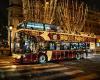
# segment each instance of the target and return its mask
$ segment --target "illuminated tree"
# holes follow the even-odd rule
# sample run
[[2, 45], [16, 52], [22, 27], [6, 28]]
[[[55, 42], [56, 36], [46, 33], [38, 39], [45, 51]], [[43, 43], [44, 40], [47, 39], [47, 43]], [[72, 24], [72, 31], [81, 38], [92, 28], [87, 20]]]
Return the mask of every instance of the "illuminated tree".
[[83, 2], [79, 4], [77, 0], [76, 1], [72, 0], [58, 0], [60, 1], [54, 0], [22, 0], [23, 2], [23, 13], [25, 21], [30, 21], [28, 20], [32, 21], [45, 23], [52, 24], [55, 20], [55, 22], [59, 22], [55, 24], [58, 25], [62, 28], [64, 32], [71, 33], [80, 33], [82, 30], [85, 24], [85, 22], [87, 14], [88, 9], [87, 5], [83, 3]]
[[58, 0], [48, 0], [50, 1], [44, 0], [22, 0], [23, 2], [23, 12], [24, 18], [26, 21], [29, 20], [37, 22], [49, 23], [50, 25], [54, 19], [55, 12], [57, 1]]
[[57, 11], [56, 11], [58, 18], [56, 19], [60, 21], [57, 22], [59, 22], [61, 27], [64, 31], [64, 32], [71, 33], [77, 33], [81, 32], [81, 31], [83, 28], [84, 27], [87, 14], [88, 9], [87, 5], [82, 2], [81, 4], [78, 4], [77, 0], [76, 2], [72, 0], [60, 0], [59, 4], [58, 2]]

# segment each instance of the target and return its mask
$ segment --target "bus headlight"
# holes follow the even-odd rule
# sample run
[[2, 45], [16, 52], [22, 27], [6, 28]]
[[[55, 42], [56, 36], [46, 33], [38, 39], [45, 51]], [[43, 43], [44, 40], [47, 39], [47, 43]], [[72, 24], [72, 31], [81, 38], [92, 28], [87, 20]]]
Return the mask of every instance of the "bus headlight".
[[21, 55], [16, 56], [17, 59], [20, 59], [21, 57]]
[[82, 50], [85, 51], [87, 50]]
[[18, 59], [22, 58], [21, 57], [25, 58], [25, 55], [18, 55], [17, 58]]
[[13, 54], [13, 58], [20, 59], [21, 57], [21, 55], [17, 54]]
[[41, 51], [42, 53], [46, 53], [46, 51]]
[[25, 58], [25, 55], [23, 55], [23, 58]]

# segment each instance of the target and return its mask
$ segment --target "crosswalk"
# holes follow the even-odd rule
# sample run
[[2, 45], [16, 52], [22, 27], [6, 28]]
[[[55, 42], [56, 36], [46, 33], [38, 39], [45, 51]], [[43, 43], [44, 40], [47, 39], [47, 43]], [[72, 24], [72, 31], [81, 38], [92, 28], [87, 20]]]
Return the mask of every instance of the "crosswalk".
[[85, 71], [72, 67], [68, 66], [64, 66], [63, 64], [54, 63], [40, 64], [35, 64], [19, 65], [15, 65], [11, 63], [8, 61], [0, 60], [0, 80], [94, 80], [99, 77], [97, 75], [93, 73], [88, 73], [90, 74], [83, 72]]

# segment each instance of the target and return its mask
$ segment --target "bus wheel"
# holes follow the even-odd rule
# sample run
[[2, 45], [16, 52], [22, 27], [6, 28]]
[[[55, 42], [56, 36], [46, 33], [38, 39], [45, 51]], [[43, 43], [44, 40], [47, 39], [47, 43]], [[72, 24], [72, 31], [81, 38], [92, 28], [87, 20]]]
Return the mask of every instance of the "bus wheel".
[[45, 55], [40, 55], [39, 58], [39, 63], [42, 64], [46, 63], [47, 61], [47, 56]]
[[79, 60], [81, 59], [81, 57], [80, 53], [77, 53], [76, 55], [76, 59]]
[[86, 53], [84, 53], [83, 56], [84, 59], [88, 58], [87, 57]]

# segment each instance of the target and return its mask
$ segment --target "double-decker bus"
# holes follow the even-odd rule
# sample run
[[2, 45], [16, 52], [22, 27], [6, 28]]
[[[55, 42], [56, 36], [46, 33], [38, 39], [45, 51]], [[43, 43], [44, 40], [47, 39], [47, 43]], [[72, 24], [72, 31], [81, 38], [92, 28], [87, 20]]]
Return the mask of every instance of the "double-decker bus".
[[39, 23], [31, 22], [27, 22], [20, 24], [17, 28], [17, 32], [16, 30], [14, 39], [13, 54], [14, 59], [15, 57], [15, 62], [24, 63], [36, 62], [41, 63], [45, 63], [49, 61], [56, 60], [73, 59], [79, 59], [88, 57], [88, 56], [94, 52], [95, 46], [95, 37], [88, 36], [84, 35], [68, 34], [58, 30], [56, 26], [52, 25]]

